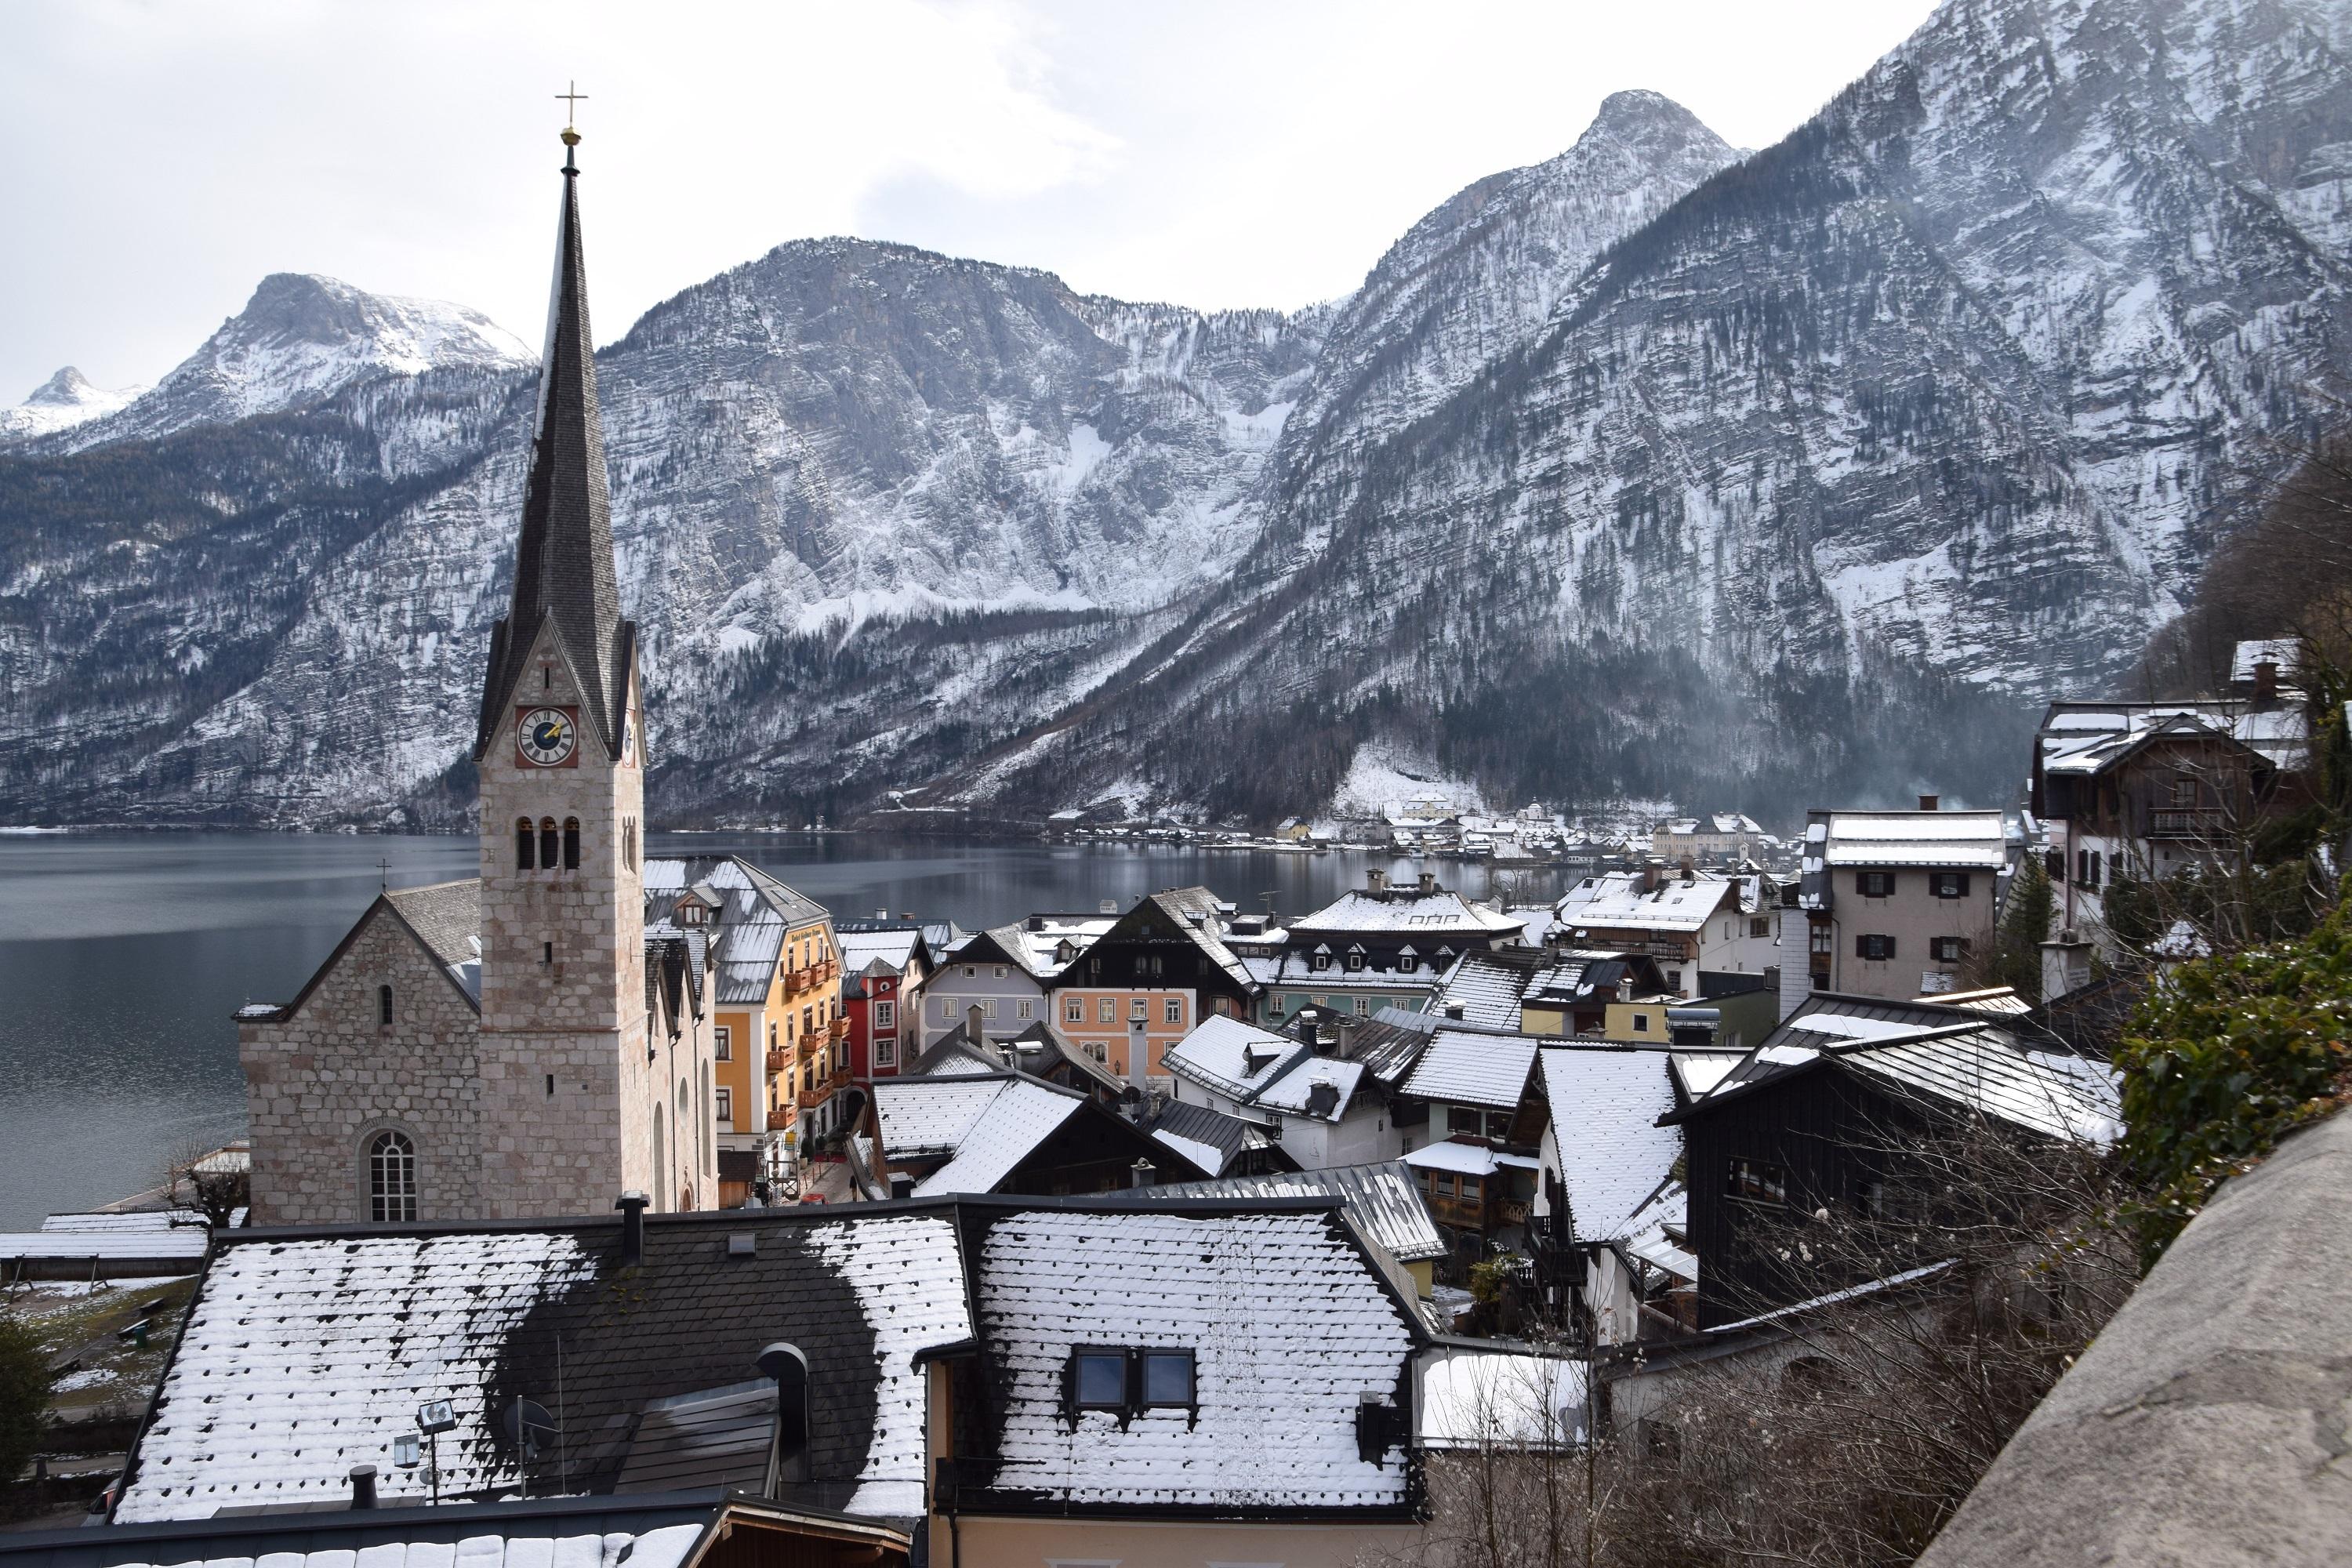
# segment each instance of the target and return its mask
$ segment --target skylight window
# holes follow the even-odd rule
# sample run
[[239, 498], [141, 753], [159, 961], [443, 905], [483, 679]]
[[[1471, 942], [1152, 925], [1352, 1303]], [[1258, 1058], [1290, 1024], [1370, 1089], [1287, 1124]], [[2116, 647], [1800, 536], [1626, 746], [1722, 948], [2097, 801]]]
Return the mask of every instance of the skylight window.
[[1081, 1412], [1096, 1411], [1115, 1415], [1123, 1428], [1140, 1413], [1154, 1410], [1182, 1410], [1190, 1422], [1198, 1420], [1194, 1352], [1188, 1349], [1088, 1346], [1073, 1348], [1066, 1371], [1066, 1410], [1074, 1427]]
[[1124, 1412], [1127, 1403], [1126, 1352], [1119, 1351], [1079, 1352], [1075, 1354], [1075, 1374], [1076, 1404], [1079, 1409], [1106, 1409]]

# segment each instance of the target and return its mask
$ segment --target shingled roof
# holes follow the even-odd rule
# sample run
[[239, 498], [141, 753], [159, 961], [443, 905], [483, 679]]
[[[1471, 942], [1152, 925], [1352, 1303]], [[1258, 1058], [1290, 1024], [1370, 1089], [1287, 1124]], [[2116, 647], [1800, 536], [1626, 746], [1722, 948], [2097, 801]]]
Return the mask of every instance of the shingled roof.
[[577, 169], [567, 153], [548, 328], [509, 613], [494, 626], [475, 754], [478, 761], [504, 729], [504, 705], [520, 682], [542, 625], [549, 626], [583, 697], [583, 724], [616, 760], [621, 752], [621, 719], [635, 657], [635, 626], [621, 620], [577, 195]]

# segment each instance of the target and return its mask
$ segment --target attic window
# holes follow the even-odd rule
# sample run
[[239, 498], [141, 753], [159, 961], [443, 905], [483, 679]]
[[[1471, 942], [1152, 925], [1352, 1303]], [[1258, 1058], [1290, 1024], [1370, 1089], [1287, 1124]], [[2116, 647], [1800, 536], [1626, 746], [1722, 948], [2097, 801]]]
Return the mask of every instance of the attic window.
[[1089, 1346], [1073, 1348], [1065, 1373], [1065, 1404], [1073, 1426], [1080, 1412], [1096, 1411], [1116, 1414], [1122, 1427], [1139, 1413], [1155, 1409], [1181, 1409], [1194, 1421], [1198, 1411], [1194, 1352], [1188, 1349]]

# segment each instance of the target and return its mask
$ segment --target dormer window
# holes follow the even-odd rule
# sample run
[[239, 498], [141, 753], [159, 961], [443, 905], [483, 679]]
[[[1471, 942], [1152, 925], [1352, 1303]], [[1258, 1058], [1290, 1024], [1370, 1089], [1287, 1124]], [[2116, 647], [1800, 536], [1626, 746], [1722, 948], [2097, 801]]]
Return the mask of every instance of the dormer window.
[[1360, 972], [1365, 967], [1365, 952], [1360, 946], [1351, 946], [1346, 952], [1345, 968], [1349, 972]]
[[1318, 945], [1309, 955], [1309, 969], [1315, 972], [1327, 971], [1332, 959], [1329, 950], [1326, 947]]

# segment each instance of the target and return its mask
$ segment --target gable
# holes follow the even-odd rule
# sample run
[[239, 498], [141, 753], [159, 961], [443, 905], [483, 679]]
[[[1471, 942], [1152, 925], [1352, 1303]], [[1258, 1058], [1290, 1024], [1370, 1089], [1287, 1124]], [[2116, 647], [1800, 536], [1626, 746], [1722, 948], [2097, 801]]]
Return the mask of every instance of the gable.
[[[478, 953], [460, 945], [461, 907], [471, 907], [478, 922], [479, 879], [465, 880], [382, 894], [372, 902], [291, 1000], [267, 1016], [250, 1012], [239, 1015], [248, 1022], [282, 1022], [293, 1020], [321, 985], [343, 965], [352, 950], [379, 921], [388, 921], [404, 940], [397, 949], [415, 953], [417, 962], [410, 972], [421, 982], [426, 970], [455, 990], [475, 1014], [480, 1014], [479, 997], [455, 971], [467, 956], [478, 963]], [[404, 900], [409, 900], [419, 919], [412, 922], [401, 906]], [[447, 897], [429, 900], [424, 896], [446, 893]]]

